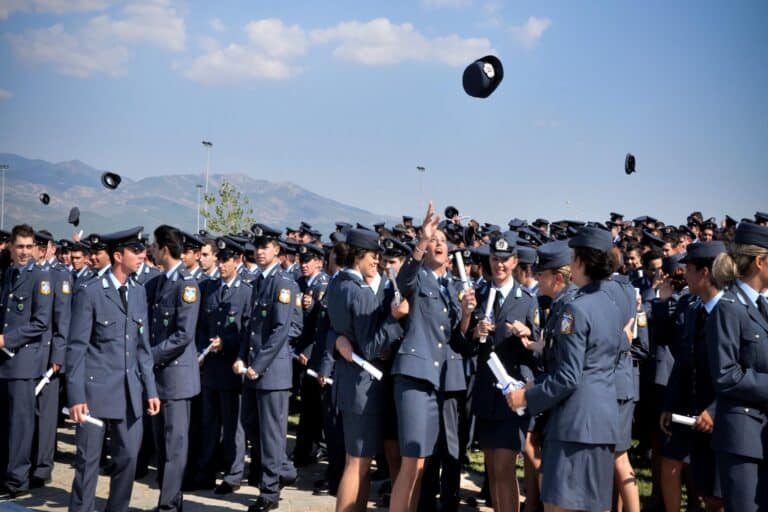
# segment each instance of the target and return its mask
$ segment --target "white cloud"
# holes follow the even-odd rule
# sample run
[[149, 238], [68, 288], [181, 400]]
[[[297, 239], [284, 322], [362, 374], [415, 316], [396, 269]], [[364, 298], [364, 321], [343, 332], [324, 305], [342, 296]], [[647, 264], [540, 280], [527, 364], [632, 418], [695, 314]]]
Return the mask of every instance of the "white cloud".
[[453, 66], [458, 66], [482, 54], [491, 52], [492, 48], [489, 40], [485, 38], [462, 38], [455, 34], [444, 37], [429, 38], [421, 34], [409, 23], [395, 25], [385, 18], [378, 18], [366, 23], [354, 21], [342, 22], [331, 28], [311, 31], [310, 38], [316, 44], [331, 43], [338, 44], [333, 51], [335, 56], [341, 59], [368, 65], [379, 65], [394, 64], [406, 61], [421, 61], [434, 60]]
[[472, 2], [472, 0], [422, 0], [422, 5], [428, 8], [436, 9], [441, 8], [461, 8], [470, 5]]
[[276, 80], [287, 79], [301, 72], [301, 68], [293, 63], [293, 59], [305, 55], [307, 48], [307, 38], [305, 32], [297, 25], [287, 26], [279, 19], [267, 19], [249, 22], [244, 28], [247, 38], [243, 44], [233, 43], [223, 47], [215, 41], [208, 38], [200, 42], [204, 49], [204, 53], [195, 59], [184, 73], [191, 80], [207, 84], [218, 84], [257, 79]]
[[548, 18], [537, 18], [531, 15], [524, 25], [511, 27], [510, 31], [518, 41], [522, 45], [527, 48], [533, 47], [543, 34], [551, 25], [551, 20]]
[[63, 14], [74, 12], [84, 12], [104, 10], [115, 1], [105, 0], [0, 0], [0, 19], [5, 19], [14, 12], [29, 12]]
[[0, 89], [0, 101], [7, 100], [11, 98], [13, 94], [9, 91], [4, 89]]
[[210, 25], [212, 29], [216, 32], [224, 32], [226, 29], [226, 27], [222, 20], [218, 18], [215, 18], [210, 21]]
[[16, 57], [25, 62], [38, 62], [51, 64], [61, 73], [85, 78], [97, 72], [116, 77], [125, 73], [125, 66], [130, 55], [129, 44], [142, 44], [173, 51], [181, 51], [185, 45], [185, 23], [165, 0], [146, 0], [126, 5], [121, 11], [121, 16], [115, 19], [107, 15], [101, 15], [93, 18], [78, 31], [67, 32], [60, 23], [44, 29], [32, 29], [20, 34], [7, 34]]

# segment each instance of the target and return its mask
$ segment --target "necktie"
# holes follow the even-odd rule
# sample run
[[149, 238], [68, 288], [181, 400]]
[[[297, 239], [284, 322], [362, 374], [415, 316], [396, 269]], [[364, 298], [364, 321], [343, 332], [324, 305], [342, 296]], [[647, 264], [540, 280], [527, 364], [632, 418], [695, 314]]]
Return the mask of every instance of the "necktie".
[[766, 320], [768, 320], [768, 301], [765, 296], [760, 296], [757, 301], [758, 308], [761, 313]]
[[127, 311], [128, 304], [127, 301], [127, 286], [124, 285], [119, 287], [118, 291], [119, 291], [120, 298], [125, 310]]
[[11, 272], [11, 286], [14, 286], [20, 274], [20, 270], [17, 268], [13, 268]]
[[254, 289], [257, 296], [260, 292], [261, 286], [264, 280], [264, 274], [260, 273], [254, 282]]
[[497, 289], [496, 291], [493, 309], [494, 319], [497, 322], [500, 317], [501, 309], [502, 305], [503, 297], [500, 289]]
[[226, 302], [229, 289], [229, 286], [225, 284], [224, 283], [220, 289], [220, 293], [219, 302], [221, 303]]

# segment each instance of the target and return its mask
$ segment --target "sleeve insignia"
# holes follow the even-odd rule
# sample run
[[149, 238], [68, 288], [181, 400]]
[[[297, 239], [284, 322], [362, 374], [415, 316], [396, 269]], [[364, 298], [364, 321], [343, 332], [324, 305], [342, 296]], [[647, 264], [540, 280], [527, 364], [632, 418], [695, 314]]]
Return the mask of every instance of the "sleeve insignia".
[[534, 314], [533, 319], [533, 323], [536, 327], [540, 326], [540, 313], [538, 308], [536, 308]]
[[61, 290], [62, 294], [67, 295], [71, 294], [71, 285], [69, 281], [65, 280], [62, 283]]
[[462, 290], [461, 289], [458, 293], [458, 301], [461, 302], [463, 301], [464, 295], [464, 291]]
[[295, 306], [300, 309], [302, 308], [302, 296], [301, 294], [297, 294], [295, 300]]
[[325, 296], [325, 291], [320, 291], [318, 295], [317, 300], [318, 302], [323, 300], [324, 294]]
[[645, 312], [643, 311], [644, 312], [639, 312], [637, 315], [637, 323], [638, 327], [644, 328], [647, 327], [647, 316]]
[[560, 333], [564, 335], [570, 335], [573, 331], [573, 324], [574, 320], [573, 315], [569, 313], [564, 313], [561, 319], [560, 329]]
[[290, 289], [282, 288], [284, 289], [280, 289], [278, 297], [278, 301], [283, 304], [289, 304], [291, 301], [291, 294]]
[[191, 304], [197, 302], [197, 290], [195, 286], [185, 286], [183, 291], [182, 298], [185, 303]]
[[39, 291], [41, 295], [47, 296], [51, 294], [51, 286], [50, 281], [44, 280], [40, 282]]

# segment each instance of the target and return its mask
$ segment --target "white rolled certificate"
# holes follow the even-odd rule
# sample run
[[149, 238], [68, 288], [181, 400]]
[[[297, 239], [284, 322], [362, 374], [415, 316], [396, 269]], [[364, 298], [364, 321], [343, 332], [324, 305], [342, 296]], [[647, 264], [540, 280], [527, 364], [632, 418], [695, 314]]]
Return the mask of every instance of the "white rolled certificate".
[[[525, 383], [522, 382], [515, 379], [509, 375], [501, 362], [495, 352], [491, 352], [487, 363], [499, 384], [499, 388], [504, 396], [514, 389], [521, 389], [525, 387]], [[514, 411], [519, 415], [523, 415], [525, 411], [525, 408], [521, 408]]]
[[[314, 378], [319, 378], [319, 375], [313, 370], [308, 368], [306, 371], [306, 374]], [[334, 380], [330, 378], [326, 378], [325, 381], [328, 384], [332, 385]]]
[[0, 350], [4, 353], [10, 358], [13, 358], [15, 354], [5, 347], [2, 347]]
[[210, 352], [212, 350], [213, 344], [214, 343], [210, 343], [199, 355], [198, 358], [198, 363], [201, 363]]
[[353, 352], [352, 357], [353, 362], [359, 366], [367, 372], [377, 380], [381, 380], [384, 374], [377, 368], [369, 362], [361, 357], [354, 353]]
[[675, 414], [673, 412], [671, 420], [672, 422], [691, 427], [696, 424], [697, 418], [690, 416]]
[[466, 291], [469, 287], [469, 282], [466, 273], [462, 253], [458, 251], [454, 253], [454, 260], [458, 270], [460, 279], [462, 283], [463, 289]]
[[[491, 320], [491, 315], [495, 301], [497, 290], [496, 288], [492, 287], [489, 292], [488, 300], [487, 301], [484, 314], [484, 318], [489, 321]], [[482, 343], [486, 343], [487, 336], [481, 336], [479, 342]]]
[[49, 383], [53, 375], [53, 369], [49, 369], [44, 375], [40, 381], [35, 388], [35, 396], [38, 396], [44, 387]]
[[[85, 417], [85, 422], [100, 427], [104, 428], [104, 424], [102, 420], [88, 416]], [[63, 407], [61, 411], [63, 415], [69, 416], [70, 412], [68, 408], [67, 407]]]

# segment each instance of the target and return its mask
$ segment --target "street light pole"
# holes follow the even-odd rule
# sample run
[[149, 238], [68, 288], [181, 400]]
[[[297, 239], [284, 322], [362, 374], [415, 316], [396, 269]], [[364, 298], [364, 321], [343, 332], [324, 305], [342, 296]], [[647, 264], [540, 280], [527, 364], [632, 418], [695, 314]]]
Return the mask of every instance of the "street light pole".
[[0, 229], [4, 229], [4, 223], [5, 201], [5, 178], [6, 172], [9, 168], [9, 165], [5, 164], [0, 164], [0, 171], [2, 174], [2, 183], [1, 187], [2, 191], [1, 193], [0, 208]]
[[[205, 193], [207, 197], [209, 190], [209, 180], [210, 164], [211, 150], [213, 146], [213, 142], [203, 140], [201, 142], [206, 149], [207, 155], [207, 161], [205, 177]], [[207, 228], [207, 216], [204, 220], [204, 227]], [[207, 203], [206, 201], [206, 214], [207, 212]]]
[[196, 232], [199, 233], [200, 229], [200, 222], [201, 200], [201, 193], [203, 186], [202, 184], [196, 184], [197, 196], [197, 204], [196, 213], [197, 225]]

